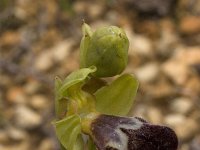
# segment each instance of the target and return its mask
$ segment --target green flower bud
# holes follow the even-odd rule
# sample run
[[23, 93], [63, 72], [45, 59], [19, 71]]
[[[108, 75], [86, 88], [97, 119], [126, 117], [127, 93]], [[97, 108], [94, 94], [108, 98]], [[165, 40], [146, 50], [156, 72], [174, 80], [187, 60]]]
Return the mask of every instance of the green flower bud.
[[124, 30], [115, 26], [103, 27], [98, 29], [94, 32], [92, 32], [90, 27], [86, 24], [84, 24], [83, 27], [83, 37], [81, 43], [80, 50], [81, 48], [80, 57], [80, 62], [81, 68], [93, 66], [97, 66], [97, 70], [94, 74], [95, 76], [100, 77], [110, 77], [121, 73], [125, 68], [127, 64], [128, 56], [128, 52], [129, 42]]

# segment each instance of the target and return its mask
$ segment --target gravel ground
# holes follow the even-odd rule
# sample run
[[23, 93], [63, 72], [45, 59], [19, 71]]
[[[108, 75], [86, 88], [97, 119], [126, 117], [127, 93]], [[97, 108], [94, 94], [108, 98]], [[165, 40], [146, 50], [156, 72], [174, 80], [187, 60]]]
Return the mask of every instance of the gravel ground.
[[71, 72], [79, 68], [79, 47], [81, 36], [81, 27], [83, 19], [94, 28], [107, 25], [116, 25], [124, 28], [130, 41], [129, 56], [129, 61], [128, 66], [125, 72], [132, 73], [136, 75], [140, 83], [139, 91], [135, 100], [135, 104], [129, 115], [141, 117], [153, 123], [166, 125], [174, 129], [178, 136], [179, 140], [179, 150], [200, 150], [200, 0], [154, 0], [150, 1], [146, 0], [92, 0], [87, 0], [83, 1], [79, 0], [69, 1], [62, 0], [58, 1], [54, 0], [35, 0], [34, 2], [30, 0], [1, 0], [0, 3], [0, 149], [5, 150], [59, 150], [55, 134], [51, 122], [54, 117], [54, 76], [59, 75], [62, 79]]

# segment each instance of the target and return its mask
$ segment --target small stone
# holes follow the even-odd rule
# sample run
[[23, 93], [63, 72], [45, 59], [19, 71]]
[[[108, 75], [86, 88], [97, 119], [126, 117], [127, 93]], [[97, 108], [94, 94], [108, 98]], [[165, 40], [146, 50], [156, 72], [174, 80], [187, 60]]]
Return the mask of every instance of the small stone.
[[186, 119], [186, 120], [183, 124], [179, 125], [178, 124], [175, 128], [175, 131], [177, 134], [180, 140], [186, 141], [187, 140], [192, 138], [195, 134], [196, 133], [199, 131], [199, 125], [195, 120], [191, 119]]
[[172, 127], [175, 131], [179, 139], [183, 141], [190, 139], [199, 129], [199, 125], [198, 124], [195, 120], [188, 118], [185, 117], [185, 116], [178, 114], [169, 114], [171, 115], [166, 116], [165, 121], [166, 124]]
[[166, 116], [164, 121], [165, 123], [166, 124], [170, 126], [174, 127], [178, 125], [183, 125], [186, 121], [186, 117], [180, 114], [170, 114]]
[[41, 85], [38, 81], [30, 79], [31, 80], [27, 80], [29, 81], [22, 87], [24, 87], [24, 91], [28, 94], [31, 94], [29, 95], [36, 93], [40, 87]]
[[23, 89], [24, 88], [18, 87], [10, 87], [7, 93], [6, 94], [7, 100], [12, 103], [15, 103], [22, 104], [26, 103], [27, 97], [26, 99], [26, 95]]
[[0, 45], [0, 46], [4, 47], [5, 46], [15, 46], [20, 43], [21, 38], [18, 32], [14, 31], [16, 32], [8, 31], [4, 33], [3, 34], [0, 38], [0, 42], [1, 40]]
[[192, 141], [190, 145], [190, 150], [200, 150], [200, 135], [199, 135], [195, 137]]
[[23, 130], [12, 127], [9, 127], [7, 130], [9, 138], [16, 141], [26, 140], [27, 136], [26, 132]]
[[166, 19], [167, 20], [163, 20], [161, 24], [161, 31], [159, 40], [156, 40], [156, 45], [155, 43], [156, 48], [154, 48], [158, 51], [158, 55], [160, 55], [164, 57], [170, 56], [173, 52], [174, 48], [177, 47], [178, 41], [177, 32], [176, 34], [175, 28], [173, 23], [172, 25], [172, 20]]
[[25, 106], [21, 105], [20, 105], [16, 107], [15, 112], [15, 118], [14, 118], [17, 125], [18, 126], [25, 129], [32, 129], [40, 125], [42, 121], [42, 120], [41, 116], [29, 108]]
[[[79, 62], [78, 64], [79, 60], [78, 62], [79, 56], [79, 55], [78, 51], [73, 51], [75, 52], [71, 53], [67, 59], [66, 63], [63, 64], [64, 71], [65, 70], [67, 70], [69, 72], [75, 71], [74, 70], [79, 68]], [[71, 63], [68, 63], [69, 62]]]
[[192, 70], [190, 65], [200, 63], [200, 48], [198, 47], [191, 47], [185, 48], [187, 47], [183, 47], [181, 48], [177, 48], [173, 56], [168, 61], [163, 64], [161, 68], [162, 68], [163, 72], [171, 78], [175, 83], [179, 85], [183, 85], [186, 83], [187, 79], [191, 79]]
[[[4, 144], [2, 143], [7, 143], [5, 142], [9, 141], [9, 138], [5, 130], [0, 130], [0, 143]], [[0, 148], [1, 148], [1, 147], [0, 146]], [[1, 144], [0, 144], [0, 145], [1, 145]]]
[[131, 110], [130, 114], [132, 115], [130, 116], [136, 116], [142, 118], [146, 118], [146, 114], [148, 107], [147, 109], [146, 105], [139, 104], [139, 106], [138, 104], [136, 108], [135, 106], [135, 108]]
[[157, 77], [159, 72], [159, 68], [157, 64], [155, 63], [150, 63], [148, 64], [143, 66], [135, 70], [135, 73], [139, 80], [139, 81], [144, 82], [149, 82], [155, 80]]
[[157, 79], [155, 82], [154, 84], [154, 82], [151, 84], [141, 84], [142, 89], [144, 89], [144, 92], [152, 97], [156, 100], [163, 100], [163, 98], [170, 96], [174, 93], [174, 90], [172, 85], [165, 79], [161, 77], [162, 78]]
[[3, 145], [4, 144], [1, 145], [0, 143], [0, 149], [3, 150], [29, 150], [34, 146], [32, 145], [30, 146], [29, 142], [25, 141], [24, 141], [22, 142], [21, 142], [13, 144], [13, 143], [9, 145], [5, 145], [7, 144]]
[[42, 110], [43, 109], [47, 108], [48, 105], [49, 107], [49, 102], [47, 98], [45, 96], [41, 95], [34, 95], [30, 100], [30, 104], [33, 108]]
[[48, 51], [44, 51], [46, 52], [41, 52], [39, 56], [38, 55], [36, 61], [35, 59], [34, 67], [40, 71], [45, 71], [49, 69], [53, 66], [52, 55], [53, 54]]
[[180, 150], [189, 150], [189, 145], [187, 144], [181, 144], [180, 146]]
[[159, 109], [155, 107], [151, 107], [149, 108], [148, 108], [147, 112], [147, 116], [149, 121], [154, 124], [161, 124], [162, 122], [163, 116], [160, 110], [161, 109]]
[[152, 55], [152, 51], [153, 47], [152, 42], [147, 37], [140, 35], [133, 34], [132, 31], [131, 33], [127, 33], [128, 38], [130, 43], [129, 50], [129, 54], [132, 55], [139, 54], [143, 56], [147, 56], [148, 57]]
[[97, 3], [91, 3], [88, 5], [88, 9], [85, 10], [89, 10], [87, 11], [88, 13], [88, 15], [91, 16], [89, 17], [94, 19], [100, 16], [104, 11], [105, 6], [103, 5], [101, 4], [103, 3], [99, 3], [95, 2]]
[[174, 99], [170, 106], [172, 111], [177, 113], [186, 114], [191, 110], [193, 106], [192, 101], [191, 99], [184, 97], [180, 97], [175, 99]]
[[200, 17], [198, 16], [186, 16], [182, 18], [180, 24], [180, 31], [185, 34], [192, 34], [200, 32]]
[[153, 1], [145, 0], [130, 0], [132, 1], [128, 0], [125, 0], [125, 6], [129, 7], [126, 9], [130, 8], [134, 8], [142, 14], [146, 13], [147, 14], [149, 13], [160, 16], [164, 16], [171, 12], [173, 8], [172, 8], [174, 4], [174, 1], [172, 0], [164, 0], [166, 1], [160, 0], [151, 0]]
[[86, 1], [75, 1], [73, 4], [73, 9], [77, 14], [81, 13], [79, 14], [85, 13], [87, 5], [88, 4], [84, 2]]
[[51, 49], [52, 53], [53, 60], [58, 61], [56, 62], [60, 62], [66, 59], [70, 52], [71, 48], [74, 43], [72, 39], [68, 39], [64, 40], [60, 42]]
[[195, 97], [196, 95], [196, 93], [200, 93], [200, 78], [198, 77], [195, 77], [191, 78], [186, 82], [184, 86], [185, 90], [185, 91], [188, 95], [193, 96]]
[[35, 66], [38, 70], [43, 71], [45, 71], [51, 68], [54, 64], [54, 63], [64, 61], [64, 59], [66, 59], [68, 55], [70, 50], [71, 50], [71, 47], [73, 44], [72, 40], [68, 39], [60, 42], [50, 49], [43, 51], [45, 52], [40, 53], [40, 54], [35, 61], [34, 67]]
[[54, 148], [52, 147], [54, 147], [53, 143], [55, 143], [50, 139], [44, 139], [41, 143], [38, 149], [39, 150], [54, 150]]

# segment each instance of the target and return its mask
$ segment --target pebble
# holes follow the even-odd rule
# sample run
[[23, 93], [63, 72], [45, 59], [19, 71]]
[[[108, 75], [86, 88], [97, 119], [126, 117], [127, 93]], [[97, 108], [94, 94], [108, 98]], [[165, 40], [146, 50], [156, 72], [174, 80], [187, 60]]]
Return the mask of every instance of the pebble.
[[27, 134], [24, 130], [18, 129], [14, 127], [9, 127], [7, 130], [8, 133], [7, 133], [10, 139], [14, 140], [15, 141], [19, 141], [26, 140], [27, 136]]
[[156, 49], [158, 52], [158, 54], [164, 57], [166, 57], [172, 54], [175, 47], [177, 46], [179, 38], [178, 37], [176, 33], [174, 25], [171, 20], [165, 19], [167, 20], [162, 21], [161, 26], [161, 33], [160, 37], [156, 42], [155, 47], [156, 45]]
[[53, 149], [54, 145], [52, 144], [55, 142], [50, 139], [44, 139], [39, 146], [38, 150], [55, 150]]
[[1, 145], [0, 143], [0, 149], [3, 150], [30, 150], [30, 147], [33, 147], [33, 145], [30, 146], [29, 143], [30, 142], [25, 141], [23, 142], [21, 142], [9, 145]]
[[[2, 143], [7, 143], [5, 142], [9, 141], [9, 138], [5, 130], [0, 130], [0, 143], [4, 144]], [[1, 145], [1, 144], [0, 144], [0, 145]]]
[[36, 95], [35, 95], [31, 97], [30, 101], [30, 105], [35, 109], [42, 110], [48, 107], [49, 106], [49, 102], [47, 98], [43, 95], [38, 95], [40, 94]]
[[192, 138], [199, 130], [199, 125], [195, 120], [188, 118], [190, 119], [186, 119], [186, 120], [183, 124], [179, 125], [178, 124], [175, 128], [175, 131], [177, 134], [180, 140], [185, 141], [186, 141]]
[[69, 54], [69, 50], [70, 51], [73, 44], [75, 44], [71, 41], [73, 40], [68, 39], [64, 40], [60, 42], [53, 47], [42, 52], [40, 54], [36, 59], [34, 65], [38, 70], [42, 71], [46, 71], [52, 67], [56, 62], [61, 62], [65, 60]]
[[173, 100], [172, 101], [171, 106], [170, 106], [172, 111], [176, 113], [187, 114], [190, 110], [191, 112], [192, 106], [193, 108], [193, 103], [191, 99], [184, 97], [179, 97]]
[[105, 8], [104, 4], [103, 6], [102, 3], [96, 3], [98, 2], [94, 3], [95, 2], [89, 4], [87, 9], [86, 9], [90, 18], [94, 19], [97, 18], [103, 14]]
[[132, 34], [134, 33], [130, 32], [128, 33], [127, 34], [127, 35], [129, 39], [130, 44], [129, 49], [129, 54], [132, 55], [139, 54], [143, 56], [150, 57], [152, 54], [153, 47], [152, 42], [150, 39], [144, 36], [140, 35]]
[[169, 114], [171, 115], [167, 115], [165, 119], [165, 123], [174, 129], [178, 137], [181, 141], [185, 141], [189, 139], [197, 132], [198, 132], [199, 128], [199, 127], [198, 123], [194, 120], [190, 118], [186, 118], [186, 117], [180, 114]]
[[24, 89], [22, 87], [14, 86], [15, 87], [10, 87], [10, 88], [6, 94], [6, 97], [9, 102], [18, 104], [22, 104], [26, 103], [27, 99]]
[[1, 40], [0, 45], [2, 47], [3, 47], [7, 46], [5, 47], [10, 46], [15, 46], [20, 43], [20, 36], [18, 32], [7, 31], [4, 33], [3, 34], [0, 38], [0, 42]]
[[39, 89], [41, 85], [41, 83], [40, 83], [36, 80], [31, 80], [33, 79], [29, 80], [28, 80], [26, 84], [24, 86], [24, 91], [28, 94], [30, 95], [36, 93]]
[[164, 16], [168, 14], [171, 10], [174, 2], [173, 0], [164, 0], [166, 1], [160, 0], [154, 0], [150, 1], [146, 0], [134, 0], [128, 1], [130, 0], [125, 0], [125, 5], [126, 3], [127, 7], [131, 8], [135, 8], [137, 11], [141, 12], [141, 14], [149, 13], [153, 13], [159, 16]]
[[186, 16], [182, 18], [180, 22], [180, 31], [185, 34], [192, 34], [200, 32], [200, 17], [198, 16]]
[[149, 82], [154, 80], [158, 77], [159, 71], [159, 66], [155, 63], [147, 63], [149, 64], [144, 65], [137, 69], [135, 69], [135, 73], [139, 81], [144, 82]]
[[42, 71], [46, 71], [52, 67], [54, 63], [53, 64], [52, 57], [52, 53], [49, 52], [51, 51], [44, 51], [46, 52], [41, 52], [39, 56], [38, 55], [35, 61], [34, 66], [37, 70]]
[[25, 129], [32, 129], [40, 125], [42, 121], [42, 119], [40, 115], [29, 108], [25, 106], [21, 105], [17, 106], [16, 105], [15, 112], [15, 117], [14, 119], [17, 126]]
[[168, 125], [173, 127], [177, 126], [182, 125], [186, 122], [186, 117], [180, 114], [170, 114], [166, 116], [164, 120], [164, 123]]
[[148, 120], [152, 123], [157, 124], [161, 124], [163, 119], [163, 116], [161, 110], [155, 107], [150, 107], [149, 109], [148, 107], [147, 114]]
[[74, 11], [78, 14], [87, 14], [89, 18], [95, 19], [101, 15], [104, 12], [105, 6], [101, 4], [103, 3], [98, 3], [98, 1], [95, 2], [94, 0], [92, 3], [90, 2], [76, 1], [73, 5], [73, 7]]
[[175, 83], [179, 85], [183, 85], [186, 83], [187, 79], [191, 78], [192, 71], [191, 70], [189, 67], [193, 64], [195, 64], [200, 63], [200, 48], [198, 47], [178, 47], [175, 52], [171, 58], [164, 63], [163, 63], [161, 67], [163, 72], [171, 78]]
[[195, 137], [192, 141], [190, 145], [190, 149], [188, 150], [200, 150], [200, 135], [199, 135]]
[[77, 14], [81, 13], [79, 14], [84, 13], [85, 13], [87, 5], [85, 4], [88, 4], [83, 1], [75, 1], [73, 4], [73, 9]]

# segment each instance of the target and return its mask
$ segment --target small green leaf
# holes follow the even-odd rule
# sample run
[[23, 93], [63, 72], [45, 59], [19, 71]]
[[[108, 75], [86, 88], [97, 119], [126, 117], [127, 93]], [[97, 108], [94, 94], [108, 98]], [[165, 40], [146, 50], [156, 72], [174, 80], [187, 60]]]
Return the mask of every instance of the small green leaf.
[[68, 93], [67, 89], [72, 86], [79, 83], [83, 82], [87, 79], [88, 75], [96, 71], [96, 67], [92, 66], [88, 68], [84, 68], [71, 73], [71, 74], [67, 76], [67, 77], [64, 81], [58, 92], [58, 99], [62, 98], [63, 97], [67, 96], [67, 91]]
[[96, 99], [96, 107], [97, 111], [98, 111], [105, 114], [116, 115], [127, 115], [127, 114], [130, 110], [132, 106], [134, 97], [135, 97], [138, 87], [138, 81], [133, 76], [128, 74], [124, 74], [110, 84], [110, 85], [103, 87], [100, 89], [95, 93]]
[[76, 142], [78, 136], [81, 132], [81, 130], [80, 117], [77, 115], [73, 115], [71, 116], [70, 116], [62, 120], [58, 121], [54, 123], [56, 128], [56, 132], [57, 136], [63, 147], [67, 149], [68, 150], [74, 150], [73, 147]]

